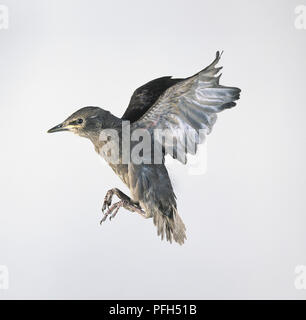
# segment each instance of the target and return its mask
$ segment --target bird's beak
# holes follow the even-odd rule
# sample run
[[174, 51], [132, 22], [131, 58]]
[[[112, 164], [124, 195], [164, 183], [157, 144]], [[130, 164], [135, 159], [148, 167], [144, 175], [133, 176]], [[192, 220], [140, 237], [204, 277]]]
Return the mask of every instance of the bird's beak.
[[63, 131], [68, 131], [69, 129], [62, 123], [54, 127], [47, 131], [49, 133], [51, 133]]

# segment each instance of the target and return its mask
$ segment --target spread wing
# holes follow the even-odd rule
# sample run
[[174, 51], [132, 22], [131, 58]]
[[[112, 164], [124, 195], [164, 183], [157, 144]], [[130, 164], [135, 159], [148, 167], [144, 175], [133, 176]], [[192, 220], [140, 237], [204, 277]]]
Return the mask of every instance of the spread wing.
[[122, 117], [123, 120], [128, 120], [131, 122], [138, 120], [156, 101], [167, 89], [179, 82], [185, 79], [173, 79], [169, 76], [161, 77], [162, 78], [155, 79], [136, 89], [132, 96], [127, 109]]
[[233, 87], [227, 87], [219, 84], [220, 77], [219, 72], [222, 68], [217, 68], [216, 65], [219, 61], [221, 56], [217, 51], [215, 60], [206, 68], [193, 76], [177, 83], [166, 90], [141, 118], [132, 125], [133, 129], [141, 128], [149, 130], [154, 140], [154, 144], [160, 145], [164, 154], [170, 154], [184, 164], [187, 162], [187, 153], [196, 154], [198, 144], [203, 142], [206, 135], [210, 133], [217, 118], [217, 113], [225, 109], [231, 108], [236, 105], [234, 101], [239, 99], [240, 89]]

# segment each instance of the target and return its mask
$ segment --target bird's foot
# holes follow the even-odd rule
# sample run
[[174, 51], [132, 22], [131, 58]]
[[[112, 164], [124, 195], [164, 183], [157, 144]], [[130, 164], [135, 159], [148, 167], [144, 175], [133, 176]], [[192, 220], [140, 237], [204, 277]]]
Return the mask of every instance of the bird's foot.
[[130, 211], [131, 212], [135, 212], [143, 216], [143, 217], [147, 217], [145, 213], [138, 204], [134, 203], [130, 200], [121, 200], [121, 201], [114, 203], [107, 211], [104, 215], [100, 223], [101, 224], [109, 217], [110, 220], [114, 218], [117, 214], [120, 208], [122, 207]]
[[104, 200], [103, 204], [102, 209], [103, 214], [107, 208], [108, 211], [111, 205], [113, 196], [116, 195], [117, 195], [118, 198], [123, 201], [130, 201], [131, 199], [121, 191], [119, 189], [115, 188], [108, 190], [104, 199]]
[[124, 206], [124, 200], [122, 200], [120, 201], [115, 203], [109, 208], [108, 209], [106, 213], [104, 213], [104, 215], [100, 223], [101, 224], [109, 217], [110, 220], [115, 217], [118, 212], [120, 208]]

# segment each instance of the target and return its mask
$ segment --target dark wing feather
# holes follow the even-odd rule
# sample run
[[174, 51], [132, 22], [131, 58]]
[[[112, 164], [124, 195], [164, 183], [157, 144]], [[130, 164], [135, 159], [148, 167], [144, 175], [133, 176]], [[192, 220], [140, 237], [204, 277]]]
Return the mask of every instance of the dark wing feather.
[[127, 109], [122, 117], [123, 120], [128, 120], [134, 122], [140, 118], [157, 100], [167, 89], [179, 82], [185, 79], [173, 79], [169, 76], [161, 77], [162, 78], [155, 79], [136, 89], [132, 96], [129, 104]]
[[[227, 87], [219, 84], [220, 76], [218, 74], [221, 68], [217, 68], [216, 65], [220, 59], [221, 55], [217, 52], [215, 60], [206, 68], [195, 75], [180, 82], [171, 87], [164, 92], [150, 109], [137, 121], [133, 124], [132, 129], [141, 128], [148, 129], [154, 137], [154, 143], [162, 145], [167, 155], [167, 150], [174, 152], [171, 155], [183, 163], [187, 161], [187, 153], [195, 154], [196, 150], [195, 146], [204, 141], [205, 135], [209, 134], [217, 118], [217, 114], [221, 111], [236, 106], [235, 101], [239, 99], [240, 89], [235, 87]], [[160, 130], [164, 131], [164, 136], [155, 134]]]

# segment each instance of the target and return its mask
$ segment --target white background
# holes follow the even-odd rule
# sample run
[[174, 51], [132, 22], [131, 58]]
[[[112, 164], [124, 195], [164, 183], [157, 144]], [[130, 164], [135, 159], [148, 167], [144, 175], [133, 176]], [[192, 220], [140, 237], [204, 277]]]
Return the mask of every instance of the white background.
[[[0, 134], [1, 140], [0, 175], [0, 264], [8, 267], [10, 278], [9, 290], [0, 290], [0, 299], [19, 298], [149, 299], [275, 298], [306, 299], [306, 290], [297, 290], [294, 285], [296, 265], [306, 264], [305, 169], [305, 130], [306, 30], [296, 30], [294, 8], [301, 3], [290, 0], [276, 1], [232, 1], [158, 0], [152, 1], [0, 0], [10, 10], [9, 30], [0, 30]], [[67, 133], [49, 135], [45, 132], [80, 107], [94, 105], [108, 109], [118, 116], [123, 114], [133, 90], [150, 80], [165, 75], [180, 77], [190, 76], [210, 63], [218, 50], [225, 50], [221, 63], [224, 67], [221, 84], [241, 87], [242, 95], [237, 107], [221, 114], [208, 141], [208, 170], [205, 175], [189, 176], [185, 167], [179, 165], [169, 168], [177, 195], [179, 212], [187, 227], [188, 242], [183, 246], [161, 242], [151, 221], [121, 209], [115, 220], [100, 227], [102, 201], [107, 190], [113, 187], [126, 188], [97, 155], [89, 141]]]

